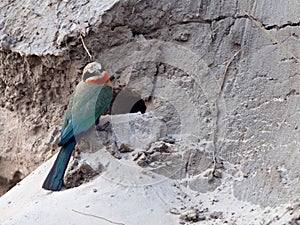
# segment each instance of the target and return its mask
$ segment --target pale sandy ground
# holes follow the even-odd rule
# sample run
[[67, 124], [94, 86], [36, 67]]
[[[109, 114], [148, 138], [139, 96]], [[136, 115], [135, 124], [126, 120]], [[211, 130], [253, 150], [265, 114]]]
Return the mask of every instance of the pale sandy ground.
[[[233, 195], [229, 186], [223, 185], [213, 192], [205, 193], [197, 193], [189, 190], [177, 181], [172, 180], [150, 173], [137, 166], [130, 166], [120, 163], [103, 150], [91, 154], [82, 155], [93, 164], [100, 160], [102, 164], [106, 164], [108, 169], [92, 180], [78, 187], [58, 192], [45, 191], [41, 187], [42, 183], [54, 160], [54, 157], [38, 168], [7, 193], [0, 198], [0, 225], [26, 225], [41, 224], [45, 225], [64, 224], [80, 225], [84, 224], [95, 225], [123, 224], [130, 225], [164, 225], [187, 224], [239, 224], [243, 225], [258, 224], [276, 224], [281, 225], [290, 220], [293, 216], [288, 213], [288, 204], [277, 208], [263, 208], [237, 200]], [[193, 208], [198, 210], [203, 220], [193, 223], [179, 218]]]

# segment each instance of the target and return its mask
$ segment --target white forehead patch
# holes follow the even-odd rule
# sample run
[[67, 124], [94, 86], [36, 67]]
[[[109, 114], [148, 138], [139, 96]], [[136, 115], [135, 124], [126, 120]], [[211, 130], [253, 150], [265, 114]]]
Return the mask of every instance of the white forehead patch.
[[92, 73], [98, 70], [99, 72], [102, 68], [101, 64], [96, 62], [91, 62], [93, 63], [90, 63], [85, 67], [88, 72], [91, 73]]

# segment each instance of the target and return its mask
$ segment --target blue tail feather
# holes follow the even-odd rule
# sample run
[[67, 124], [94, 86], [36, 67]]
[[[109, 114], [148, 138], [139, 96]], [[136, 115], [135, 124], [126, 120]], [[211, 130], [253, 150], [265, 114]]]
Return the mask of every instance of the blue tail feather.
[[45, 180], [42, 187], [45, 189], [49, 190], [58, 191], [61, 189], [63, 182], [64, 174], [71, 156], [76, 144], [76, 141], [72, 141], [62, 147], [55, 161], [53, 166], [50, 171]]

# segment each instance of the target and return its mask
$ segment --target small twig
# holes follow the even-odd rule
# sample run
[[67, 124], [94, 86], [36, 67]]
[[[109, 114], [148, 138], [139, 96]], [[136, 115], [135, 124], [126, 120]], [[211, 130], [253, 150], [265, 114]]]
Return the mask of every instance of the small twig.
[[219, 88], [217, 97], [215, 103], [216, 111], [215, 128], [213, 136], [213, 143], [214, 147], [213, 152], [213, 172], [212, 170], [213, 174], [216, 169], [216, 155], [217, 151], [216, 146], [217, 138], [218, 126], [219, 108], [218, 99], [219, 99], [224, 86], [225, 80], [228, 70], [229, 67], [232, 63], [235, 57], [241, 52], [242, 48], [240, 48], [230, 59], [227, 63], [225, 67], [225, 69], [223, 75], [221, 79], [220, 88]]
[[85, 44], [84, 40], [83, 39], [82, 35], [80, 35], [80, 38], [82, 42], [84, 48], [88, 55], [89, 55], [90, 59], [92, 59], [93, 58]]
[[218, 95], [218, 96], [220, 95], [224, 85], [224, 81], [227, 73], [228, 71], [229, 66], [230, 66], [234, 59], [240, 52], [242, 49], [241, 47], [231, 58], [226, 65], [225, 68], [221, 82], [220, 89]]
[[115, 222], [100, 216], [95, 215], [81, 212], [76, 210], [72, 209], [72, 211], [82, 215], [87, 216], [93, 217], [99, 219], [101, 219], [113, 224], [122, 225], [126, 225], [123, 223]]

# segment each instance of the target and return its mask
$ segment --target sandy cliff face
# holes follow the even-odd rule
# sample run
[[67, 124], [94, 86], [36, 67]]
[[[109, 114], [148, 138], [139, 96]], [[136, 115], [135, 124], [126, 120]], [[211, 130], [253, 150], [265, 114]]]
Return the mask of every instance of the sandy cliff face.
[[[58, 150], [56, 143], [65, 107], [69, 97], [80, 78], [81, 70], [90, 59], [84, 45], [96, 61], [101, 62], [106, 69], [117, 77], [114, 83], [116, 100], [109, 111], [113, 114], [129, 113], [131, 108], [122, 105], [122, 98], [141, 100], [146, 104], [148, 112], [153, 112], [159, 121], [147, 123], [160, 127], [160, 133], [151, 139], [147, 146], [142, 144], [130, 146], [138, 156], [131, 158], [122, 152], [116, 158], [133, 161], [141, 158], [140, 166], [149, 166], [161, 161], [174, 163], [176, 167], [163, 165], [154, 172], [165, 175], [177, 173], [175, 178], [184, 180], [183, 184], [192, 190], [203, 193], [214, 190], [226, 181], [232, 188], [235, 198], [262, 206], [271, 206], [294, 201], [299, 197], [300, 186], [299, 179], [299, 112], [298, 108], [300, 83], [299, 76], [299, 19], [300, 5], [296, 0], [287, 3], [263, 1], [250, 3], [243, 1], [103, 1], [76, 2], [72, 1], [42, 1], [34, 2], [26, 0], [0, 3], [0, 37], [1, 41], [0, 62], [0, 104], [1, 132], [0, 183], [11, 183], [22, 178]], [[162, 151], [159, 145], [154, 151], [155, 143], [169, 136], [182, 144], [172, 148], [176, 154], [161, 157], [153, 153]], [[137, 133], [146, 133], [143, 115], [141, 122], [135, 121]], [[120, 131], [119, 140], [126, 134]], [[116, 148], [121, 149], [121, 140]], [[156, 132], [149, 130], [150, 135]], [[169, 168], [168, 174], [164, 173]]]

